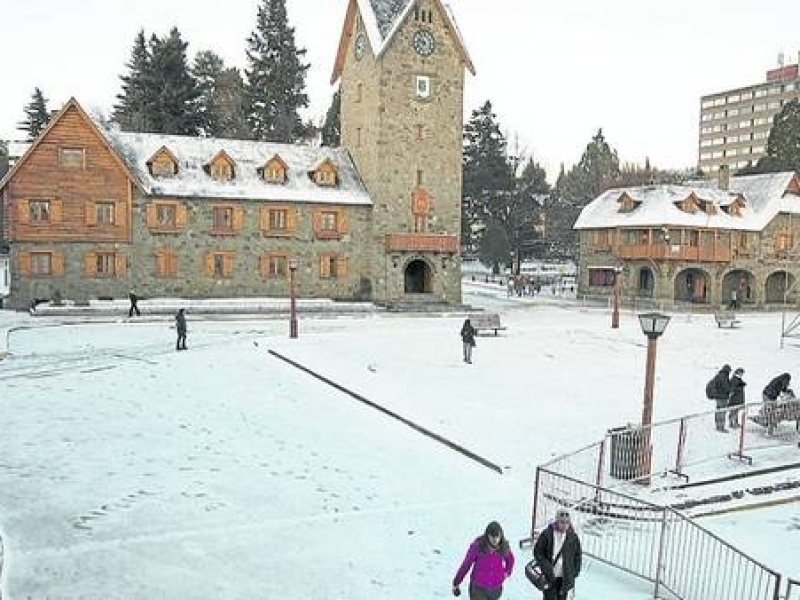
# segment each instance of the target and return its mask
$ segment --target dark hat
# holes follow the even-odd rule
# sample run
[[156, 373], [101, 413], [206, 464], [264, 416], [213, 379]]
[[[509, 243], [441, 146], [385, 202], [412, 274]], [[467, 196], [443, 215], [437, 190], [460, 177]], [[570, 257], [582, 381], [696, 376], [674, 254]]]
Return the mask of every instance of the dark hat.
[[734, 375], [741, 375], [745, 373], [744, 369], [740, 367], [741, 368], [737, 368], [734, 372]]
[[731, 366], [727, 364], [725, 364], [721, 369], [721, 371], [728, 372], [732, 371], [731, 370]]

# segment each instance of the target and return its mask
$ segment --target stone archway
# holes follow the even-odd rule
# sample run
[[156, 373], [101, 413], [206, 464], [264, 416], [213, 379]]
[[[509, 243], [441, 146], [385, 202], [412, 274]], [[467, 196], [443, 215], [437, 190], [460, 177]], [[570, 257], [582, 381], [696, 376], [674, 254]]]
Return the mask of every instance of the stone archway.
[[722, 304], [728, 304], [733, 297], [732, 292], [736, 290], [736, 296], [738, 304], [752, 304], [756, 302], [756, 278], [751, 272], [741, 269], [735, 269], [725, 274], [722, 281], [721, 300]]
[[789, 297], [788, 301], [791, 302], [794, 295], [792, 289], [796, 280], [793, 275], [786, 271], [776, 271], [769, 275], [765, 282], [765, 302], [768, 304], [783, 304], [787, 298], [787, 291]]
[[710, 300], [710, 279], [707, 273], [701, 269], [693, 268], [688, 268], [679, 272], [675, 278], [674, 289], [674, 297], [675, 301], [691, 302], [696, 303], [708, 303]]
[[638, 271], [637, 282], [637, 295], [642, 296], [652, 296], [655, 282], [655, 277], [652, 269], [648, 267], [643, 267]]
[[405, 269], [404, 275], [405, 289], [405, 294], [429, 294], [433, 293], [433, 273], [431, 268], [426, 261], [420, 259], [416, 259], [409, 262]]

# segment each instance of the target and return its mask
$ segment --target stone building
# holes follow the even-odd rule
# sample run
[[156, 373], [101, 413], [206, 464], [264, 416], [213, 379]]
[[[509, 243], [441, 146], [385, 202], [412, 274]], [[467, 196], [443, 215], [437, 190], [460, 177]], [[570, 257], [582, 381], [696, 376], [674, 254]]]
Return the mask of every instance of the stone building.
[[618, 275], [622, 296], [650, 298], [664, 305], [694, 303], [715, 306], [728, 305], [734, 296], [741, 305], [761, 306], [795, 302], [798, 298], [795, 284], [800, 276], [800, 263], [796, 244], [800, 237], [800, 178], [792, 172], [729, 178], [727, 169], [723, 167], [718, 184], [705, 181], [684, 185], [664, 185], [613, 189], [604, 193], [584, 208], [575, 225], [580, 237], [579, 293], [587, 295], [611, 295]]
[[57, 296], [74, 300], [125, 296], [132, 288], [142, 297], [168, 296], [193, 297], [284, 296], [289, 294], [289, 267], [296, 265], [299, 296], [373, 300], [382, 303], [427, 302], [460, 303], [460, 216], [464, 70], [475, 71], [451, 13], [439, 0], [350, 0], [335, 61], [333, 83], [340, 81], [342, 96], [342, 147], [337, 149], [236, 140], [121, 132], [101, 126], [72, 99], [0, 183], [4, 211], [3, 230], [11, 249], [10, 305], [18, 307]]

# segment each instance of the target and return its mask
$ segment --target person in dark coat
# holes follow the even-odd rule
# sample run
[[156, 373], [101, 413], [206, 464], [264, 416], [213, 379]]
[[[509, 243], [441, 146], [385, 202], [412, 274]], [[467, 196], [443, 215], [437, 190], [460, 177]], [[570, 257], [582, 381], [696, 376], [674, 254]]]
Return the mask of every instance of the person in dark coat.
[[771, 380], [770, 383], [763, 389], [762, 397], [764, 401], [776, 401], [780, 398], [781, 394], [788, 391], [791, 380], [791, 375], [788, 373], [784, 373]]
[[729, 428], [740, 428], [739, 417], [740, 407], [745, 404], [745, 390], [746, 382], [743, 381], [744, 368], [737, 368], [734, 372], [733, 376], [730, 381], [730, 397], [728, 405], [729, 407]]
[[130, 307], [129, 310], [129, 317], [133, 317], [134, 311], [137, 316], [140, 316], [140, 311], [138, 308], [138, 297], [134, 290], [131, 290], [129, 294]]
[[472, 326], [469, 317], [464, 322], [460, 334], [462, 339], [463, 345], [464, 362], [471, 364], [471, 360], [472, 348], [476, 346], [475, 339], [477, 332], [473, 326]]
[[709, 399], [715, 400], [716, 404], [715, 422], [717, 431], [726, 432], [725, 421], [725, 408], [727, 408], [730, 396], [730, 379], [731, 367], [726, 363], [715, 376], [707, 385], [706, 392]]
[[580, 541], [572, 526], [569, 510], [559, 509], [556, 515], [556, 520], [552, 523], [541, 533], [536, 542], [533, 553], [541, 568], [543, 574], [549, 585], [547, 589], [543, 591], [543, 600], [565, 600], [568, 594], [574, 587], [582, 566], [582, 551]]
[[177, 335], [176, 350], [187, 350], [186, 342], [187, 328], [185, 313], [185, 309], [181, 308], [176, 315], [175, 319], [176, 323]]

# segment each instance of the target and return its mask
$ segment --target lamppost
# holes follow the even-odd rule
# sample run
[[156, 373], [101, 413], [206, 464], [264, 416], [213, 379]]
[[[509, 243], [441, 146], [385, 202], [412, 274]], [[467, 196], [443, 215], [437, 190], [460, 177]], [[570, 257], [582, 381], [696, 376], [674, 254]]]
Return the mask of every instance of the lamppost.
[[290, 273], [290, 338], [295, 339], [298, 337], [298, 326], [296, 306], [296, 277], [297, 263], [296, 259], [293, 258], [289, 260], [288, 266]]
[[620, 280], [622, 272], [622, 267], [616, 267], [614, 271], [613, 301], [612, 320], [612, 329], [616, 329], [619, 328], [619, 312], [620, 290]]
[[650, 427], [652, 423], [653, 405], [653, 397], [657, 340], [664, 332], [670, 320], [669, 316], [659, 313], [647, 313], [638, 315], [643, 332], [648, 338], [644, 395], [641, 427], [640, 464], [642, 470], [640, 474], [646, 477], [643, 483], [649, 483], [651, 457], [650, 436]]

